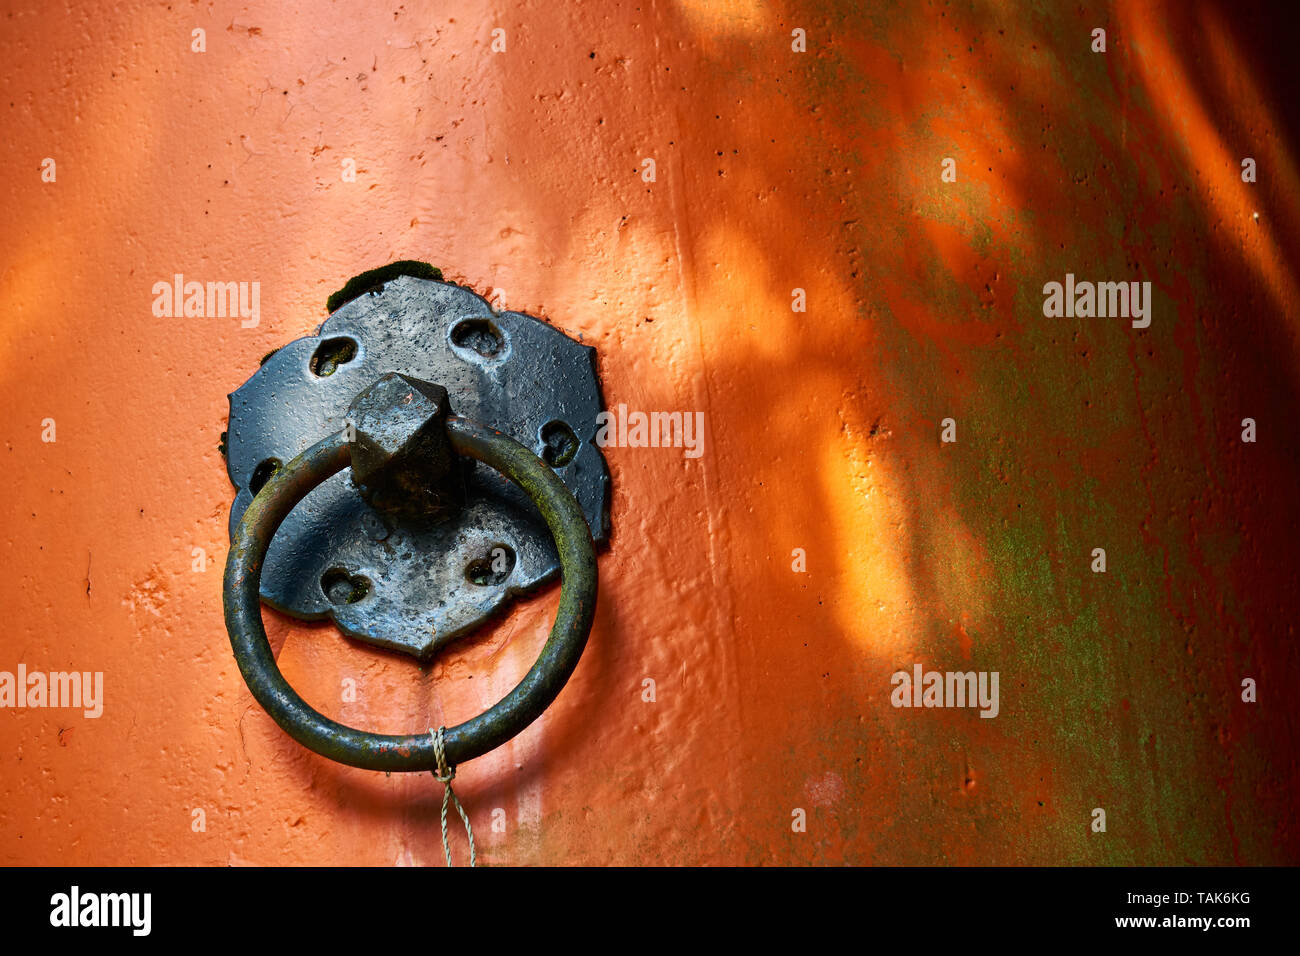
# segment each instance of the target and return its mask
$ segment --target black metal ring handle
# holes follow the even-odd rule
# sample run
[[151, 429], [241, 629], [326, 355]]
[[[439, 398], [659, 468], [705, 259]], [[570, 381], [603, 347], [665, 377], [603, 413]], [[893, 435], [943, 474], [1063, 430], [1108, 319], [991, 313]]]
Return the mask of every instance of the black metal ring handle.
[[[240, 671], [257, 701], [293, 739], [321, 755], [352, 766], [382, 771], [429, 771], [438, 767], [431, 734], [385, 735], [353, 729], [328, 718], [313, 709], [292, 689], [279, 670], [261, 621], [260, 578], [265, 555], [275, 531], [290, 512], [315, 487], [350, 464], [351, 449], [341, 430], [312, 446], [271, 477], [248, 506], [234, 534], [224, 576], [224, 612], [231, 643]], [[502, 433], [464, 418], [449, 415], [445, 426], [453, 449], [498, 470], [525, 491], [542, 514], [555, 540], [561, 564], [562, 588], [556, 621], [536, 663], [510, 693], [486, 712], [445, 732], [445, 756], [451, 766], [483, 755], [520, 733], [554, 701], [578, 663], [592, 625], [597, 591], [597, 566], [589, 526], [573, 495], [552, 470], [527, 448]]]

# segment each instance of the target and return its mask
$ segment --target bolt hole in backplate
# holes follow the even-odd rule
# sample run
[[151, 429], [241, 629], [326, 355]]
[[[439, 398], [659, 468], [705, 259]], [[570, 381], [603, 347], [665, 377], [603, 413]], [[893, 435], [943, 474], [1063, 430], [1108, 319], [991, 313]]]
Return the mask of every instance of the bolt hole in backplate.
[[501, 543], [493, 545], [486, 556], [473, 559], [466, 567], [466, 578], [479, 587], [500, 586], [508, 580], [515, 564], [515, 555], [511, 546]]
[[344, 337], [326, 339], [314, 352], [309, 366], [312, 373], [320, 377], [325, 377], [334, 373], [339, 366], [351, 361], [356, 357], [357, 345], [354, 340]]
[[363, 576], [350, 574], [343, 568], [329, 568], [321, 578], [321, 588], [331, 603], [335, 605], [356, 603], [366, 597], [370, 591], [370, 581]]
[[282, 462], [276, 458], [267, 458], [257, 464], [248, 482], [249, 489], [253, 495], [257, 494], [271, 477], [282, 467]]
[[[331, 299], [332, 313], [314, 334], [275, 350], [231, 397], [226, 464], [236, 491], [229, 524], [232, 533], [254, 495], [283, 463], [342, 427], [352, 398], [386, 372], [398, 372], [446, 387], [452, 413], [485, 423], [531, 448], [554, 469], [581, 506], [598, 547], [608, 542], [610, 485], [607, 465], [594, 440], [603, 403], [593, 350], [542, 321], [518, 312], [494, 312], [488, 302], [467, 288], [440, 281], [440, 273], [423, 263], [397, 263], [354, 279]], [[454, 516], [437, 523], [401, 522], [376, 512], [360, 496], [347, 469], [325, 481], [293, 509], [270, 544], [261, 579], [261, 598], [275, 608], [302, 619], [332, 618], [351, 637], [423, 658], [470, 631], [516, 597], [558, 577], [558, 558], [548, 528], [525, 494], [492, 469], [473, 467], [465, 460], [465, 503]]]
[[482, 318], [461, 320], [452, 327], [450, 335], [452, 343], [460, 349], [471, 351], [485, 359], [495, 359], [505, 350], [505, 340], [500, 330], [490, 319]]
[[567, 466], [578, 452], [579, 440], [567, 423], [560, 421], [552, 421], [542, 426], [540, 437], [542, 445], [540, 457], [553, 468]]

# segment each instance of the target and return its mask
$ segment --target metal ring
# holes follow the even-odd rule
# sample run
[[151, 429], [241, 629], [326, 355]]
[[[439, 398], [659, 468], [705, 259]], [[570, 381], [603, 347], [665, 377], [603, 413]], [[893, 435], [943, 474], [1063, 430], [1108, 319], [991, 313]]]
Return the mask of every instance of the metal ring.
[[[365, 769], [389, 771], [432, 771], [438, 766], [431, 734], [385, 735], [358, 730], [329, 719], [309, 706], [290, 686], [279, 670], [261, 620], [260, 575], [268, 546], [281, 522], [315, 487], [350, 464], [350, 447], [341, 430], [312, 446], [271, 477], [246, 510], [234, 534], [224, 576], [224, 616], [238, 666], [255, 699], [292, 738], [313, 751], [338, 762]], [[536, 663], [511, 692], [486, 712], [445, 732], [445, 753], [448, 764], [455, 765], [487, 753], [520, 733], [552, 703], [577, 665], [592, 625], [597, 591], [597, 567], [589, 524], [572, 494], [552, 470], [527, 448], [502, 433], [464, 418], [449, 416], [445, 425], [454, 451], [481, 461], [515, 482], [537, 506], [555, 539], [561, 565], [562, 588], [556, 621]]]

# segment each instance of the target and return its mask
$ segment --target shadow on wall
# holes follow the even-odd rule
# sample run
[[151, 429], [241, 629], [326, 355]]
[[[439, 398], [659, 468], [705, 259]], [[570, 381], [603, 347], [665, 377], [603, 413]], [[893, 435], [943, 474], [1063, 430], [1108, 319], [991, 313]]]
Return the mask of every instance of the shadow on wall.
[[[1115, 18], [1104, 56], [1090, 51], [1091, 22], [1068, 10], [1015, 16], [990, 4], [920, 16], [758, 5], [721, 25], [690, 3], [660, 33], [683, 38], [663, 66], [683, 88], [658, 90], [676, 157], [670, 208], [688, 321], [695, 320], [721, 501], [734, 614], [745, 757], [734, 783], [746, 807], [778, 819], [790, 804], [823, 802], [819, 837], [793, 833], [776, 849], [739, 824], [731, 832], [750, 858], [874, 861], [1197, 863], [1295, 859], [1294, 841], [1275, 847], [1273, 828], [1292, 834], [1295, 738], [1292, 718], [1259, 719], [1239, 701], [1239, 676], [1266, 670], [1296, 675], [1295, 655], [1283, 642], [1298, 601], [1293, 570], [1275, 567], [1296, 522], [1294, 445], [1277, 416], [1296, 406], [1294, 265], [1275, 238], [1243, 243], [1242, 209], [1269, 201], [1279, 234], [1298, 222], [1286, 192], [1241, 184], [1236, 149], [1207, 138], [1242, 113], [1283, 137], [1270, 118], [1276, 96], [1255, 99], [1239, 82], [1249, 61], [1228, 32], [1204, 32], [1195, 14]], [[960, 710], [927, 715], [886, 709], [890, 673], [919, 661], [932, 668], [1000, 670], [1005, 704], [996, 722]], [[1141, 333], [1122, 320], [1043, 318], [1041, 286], [1068, 273], [1097, 280], [1150, 280], [1156, 291], [1154, 327]], [[1272, 448], [1239, 443], [1241, 408], [1269, 409]], [[1186, 77], [1208, 58], [1219, 70], [1217, 93], [1188, 104]], [[1126, 823], [1122, 842], [1090, 839], [1090, 810], [1101, 804]], [[770, 37], [806, 28], [809, 51], [798, 59]], [[662, 490], [621, 477], [626, 510]], [[1287, 150], [1271, 149], [1272, 182], [1294, 181]], [[810, 574], [784, 576], [793, 547], [807, 551]], [[959, 442], [944, 448], [937, 435], [942, 418], [956, 419]], [[1111, 556], [1105, 578], [1089, 570], [1096, 546]], [[957, 183], [939, 181], [943, 156], [957, 158]], [[807, 292], [808, 313], [790, 311], [793, 288]], [[642, 395], [669, 408], [676, 395]]]

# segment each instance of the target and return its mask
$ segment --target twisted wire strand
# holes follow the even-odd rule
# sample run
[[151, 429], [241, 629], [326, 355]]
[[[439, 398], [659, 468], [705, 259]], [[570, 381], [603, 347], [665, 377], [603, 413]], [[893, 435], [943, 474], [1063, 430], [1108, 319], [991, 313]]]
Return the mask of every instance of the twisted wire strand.
[[438, 769], [431, 774], [445, 786], [441, 811], [441, 834], [446, 863], [449, 868], [454, 866], [449, 843], [447, 819], [449, 801], [454, 804], [464, 824], [468, 839], [470, 854], [470, 868], [476, 867], [476, 851], [474, 837], [469, 818], [461, 802], [455, 793], [452, 784], [456, 774], [455, 768], [448, 765], [446, 760], [444, 739], [445, 729], [444, 725], [435, 730], [431, 727]]

